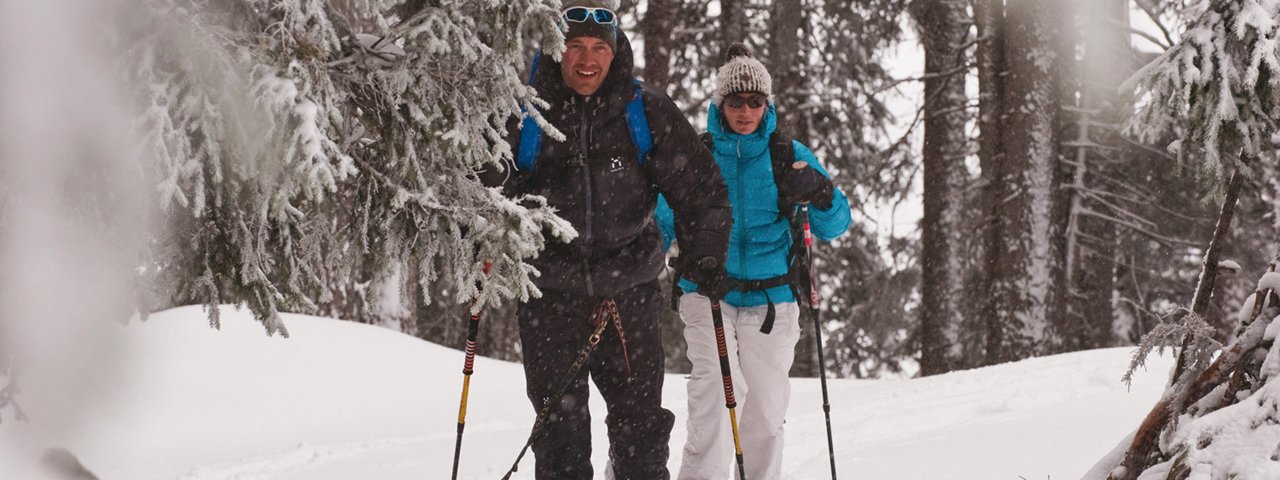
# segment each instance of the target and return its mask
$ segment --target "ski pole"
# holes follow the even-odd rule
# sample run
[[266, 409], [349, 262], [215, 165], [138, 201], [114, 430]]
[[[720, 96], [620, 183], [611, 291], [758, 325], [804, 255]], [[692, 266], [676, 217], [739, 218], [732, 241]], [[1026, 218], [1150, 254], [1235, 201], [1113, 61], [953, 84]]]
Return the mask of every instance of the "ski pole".
[[606, 326], [611, 323], [603, 317], [608, 314], [614, 321], [618, 321], [619, 315], [616, 303], [613, 299], [607, 299], [598, 306], [592, 316], [595, 327], [578, 356], [562, 378], [559, 388], [554, 397], [547, 398], [537, 415], [530, 434], [513, 464], [501, 480], [509, 480], [512, 474], [517, 471], [520, 462], [534, 441], [542, 432], [553, 405], [557, 404], [600, 341]]
[[810, 314], [813, 321], [821, 385], [830, 463], [831, 475], [832, 480], [837, 479], [831, 422], [829, 396], [826, 378], [821, 325], [819, 319], [819, 298], [817, 289], [815, 269], [812, 258], [812, 237], [809, 218], [809, 208], [807, 204], [802, 204], [802, 210], [804, 217], [803, 229], [804, 235], [805, 254], [809, 278], [810, 294]]
[[[456, 480], [458, 472], [461, 446], [464, 432], [470, 381], [473, 370], [479, 324], [481, 317], [480, 311], [477, 307], [480, 300], [477, 298], [471, 308], [476, 311], [470, 314], [463, 372], [464, 376], [458, 417], [457, 434], [451, 479]], [[482, 272], [487, 276], [491, 267], [491, 261], [485, 261]]]
[[723, 320], [719, 298], [709, 298], [718, 351], [726, 401], [726, 407], [728, 408], [735, 449], [735, 453], [739, 476], [739, 480], [746, 480], [743, 457], [736, 415], [736, 403], [733, 391], [731, 373], [723, 324]]

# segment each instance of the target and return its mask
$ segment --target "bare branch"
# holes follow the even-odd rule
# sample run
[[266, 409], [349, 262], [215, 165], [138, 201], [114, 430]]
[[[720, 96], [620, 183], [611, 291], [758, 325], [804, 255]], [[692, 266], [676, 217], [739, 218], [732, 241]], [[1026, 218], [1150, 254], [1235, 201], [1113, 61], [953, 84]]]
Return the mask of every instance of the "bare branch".
[[[1148, 0], [1135, 0], [1135, 2], [1144, 12], [1148, 17], [1161, 31], [1166, 41], [1165, 45], [1172, 45], [1176, 43], [1171, 34], [1169, 29], [1165, 25]], [[1165, 49], [1170, 48], [1166, 46]]]
[[1131, 34], [1136, 35], [1149, 41], [1160, 47], [1164, 50], [1168, 50], [1172, 45], [1171, 41], [1167, 43], [1161, 39], [1141, 30], [1136, 29], [1131, 26], [1116, 19], [1112, 18], [1107, 20], [1111, 24], [1122, 27], [1126, 31]]

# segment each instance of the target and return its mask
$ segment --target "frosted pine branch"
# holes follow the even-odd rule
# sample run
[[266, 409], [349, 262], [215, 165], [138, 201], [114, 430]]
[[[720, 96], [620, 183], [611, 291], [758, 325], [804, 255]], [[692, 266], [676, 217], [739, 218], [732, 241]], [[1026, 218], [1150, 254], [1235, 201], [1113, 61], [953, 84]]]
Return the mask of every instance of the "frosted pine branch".
[[[556, 58], [562, 42], [557, 13], [549, 0], [499, 2], [467, 0], [411, 11], [399, 1], [252, 0], [244, 2], [210, 2], [195, 0], [151, 0], [119, 22], [123, 49], [128, 52], [125, 71], [143, 113], [138, 125], [153, 156], [149, 168], [158, 225], [145, 256], [145, 279], [155, 291], [166, 290], [172, 302], [246, 303], [270, 333], [285, 333], [278, 310], [312, 312], [378, 303], [365, 297], [393, 287], [383, 285], [410, 265], [423, 287], [446, 275], [460, 288], [457, 301], [469, 301], [477, 281], [484, 283], [480, 306], [538, 294], [529, 277], [538, 274], [525, 263], [551, 240], [572, 238], [572, 229], [539, 199], [511, 200], [481, 186], [474, 172], [487, 166], [503, 168], [513, 161], [506, 128], [533, 106], [546, 106], [520, 78], [528, 48], [522, 31], [539, 32], [542, 49]], [[493, 260], [494, 270], [487, 278], [478, 275], [484, 260]], [[218, 326], [217, 308], [210, 308], [210, 323]]]
[[1269, 155], [1272, 149], [1269, 139], [1276, 129], [1273, 119], [1280, 114], [1280, 45], [1277, 35], [1280, 0], [1211, 0], [1204, 11], [1192, 21], [1177, 43], [1155, 60], [1138, 71], [1122, 88], [1136, 92], [1140, 108], [1129, 124], [1129, 130], [1147, 142], [1155, 142], [1176, 126], [1186, 125], [1186, 133], [1168, 147], [1181, 160], [1204, 158], [1195, 162], [1198, 171], [1220, 188], [1228, 171], [1247, 167], [1236, 156], [1255, 157]]
[[[1145, 365], [1145, 360], [1152, 352], [1163, 353], [1166, 348], [1172, 349], [1180, 346], [1183, 339], [1188, 336], [1193, 339], [1191, 343], [1193, 351], [1186, 354], [1191, 355], [1193, 364], [1202, 365], [1206, 363], [1212, 353], [1221, 349], [1221, 343], [1214, 339], [1215, 329], [1196, 314], [1186, 310], [1181, 310], [1184, 314], [1181, 322], [1171, 322], [1163, 321], [1155, 327], [1143, 337], [1122, 380], [1126, 385], [1130, 384], [1134, 373]], [[1184, 377], [1194, 377], [1194, 375], [1184, 375]]]

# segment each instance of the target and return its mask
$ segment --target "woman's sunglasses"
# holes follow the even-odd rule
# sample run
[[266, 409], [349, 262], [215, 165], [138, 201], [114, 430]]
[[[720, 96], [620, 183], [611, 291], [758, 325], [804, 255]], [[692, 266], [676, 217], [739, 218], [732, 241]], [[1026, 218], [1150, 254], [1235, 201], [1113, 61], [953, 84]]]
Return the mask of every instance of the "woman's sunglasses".
[[767, 97], [763, 95], [752, 95], [748, 97], [744, 97], [736, 95], [732, 95], [725, 97], [724, 102], [725, 106], [731, 108], [741, 108], [745, 105], [753, 109], [760, 108], [767, 104]]
[[572, 7], [567, 9], [563, 10], [562, 15], [565, 20], [569, 22], [582, 23], [591, 20], [598, 24], [605, 25], [616, 25], [616, 15], [613, 11], [603, 8], [581, 7]]

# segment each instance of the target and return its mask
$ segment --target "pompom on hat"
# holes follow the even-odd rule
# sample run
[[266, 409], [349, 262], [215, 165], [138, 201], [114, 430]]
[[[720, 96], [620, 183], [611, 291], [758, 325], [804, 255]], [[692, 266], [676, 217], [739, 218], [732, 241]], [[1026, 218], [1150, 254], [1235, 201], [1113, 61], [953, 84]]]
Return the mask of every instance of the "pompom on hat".
[[773, 101], [772, 80], [766, 68], [760, 61], [753, 58], [748, 47], [740, 42], [731, 45], [726, 52], [725, 63], [718, 69], [716, 79], [716, 88], [712, 99], [716, 105], [722, 105], [725, 97], [732, 94], [743, 92], [758, 92], [764, 94], [771, 103]]
[[[617, 19], [614, 25], [601, 25], [589, 19], [584, 22], [570, 22], [566, 20], [569, 29], [565, 32], [565, 41], [578, 37], [587, 36], [598, 38], [608, 43], [613, 51], [617, 52]], [[562, 11], [573, 7], [602, 8], [614, 12], [616, 17], [619, 6], [619, 0], [567, 0], [562, 3]]]

